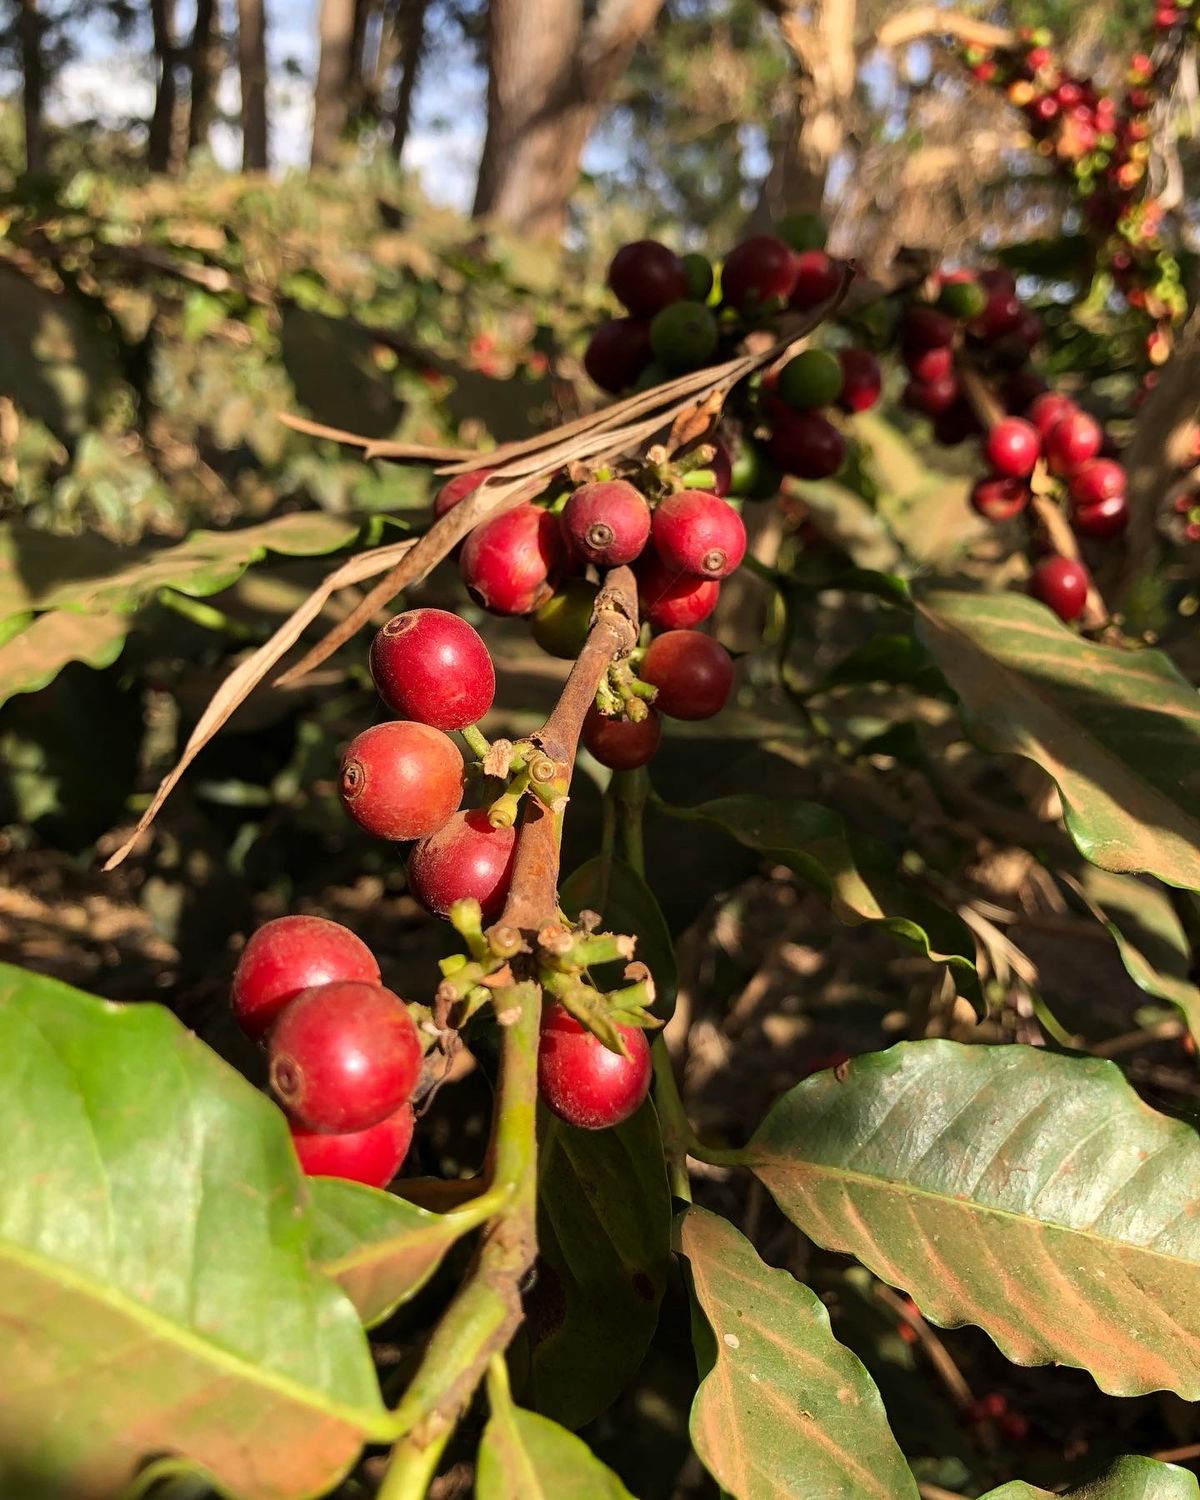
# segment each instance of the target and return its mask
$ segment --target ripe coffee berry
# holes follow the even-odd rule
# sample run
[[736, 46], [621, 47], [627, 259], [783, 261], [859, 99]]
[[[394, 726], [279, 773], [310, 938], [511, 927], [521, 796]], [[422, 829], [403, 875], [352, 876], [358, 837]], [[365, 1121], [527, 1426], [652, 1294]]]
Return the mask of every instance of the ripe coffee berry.
[[611, 1127], [632, 1116], [648, 1094], [651, 1075], [650, 1047], [641, 1028], [622, 1026], [617, 1027], [630, 1056], [626, 1057], [611, 1051], [557, 1003], [549, 1005], [542, 1018], [537, 1067], [539, 1095], [549, 1110], [569, 1125], [592, 1130]]
[[827, 478], [838, 472], [845, 460], [846, 444], [841, 432], [821, 413], [792, 413], [782, 408], [772, 415], [772, 431], [768, 446], [770, 457], [784, 471], [800, 478], [813, 480]]
[[1061, 416], [1047, 432], [1044, 445], [1049, 467], [1057, 474], [1067, 476], [1098, 455], [1103, 442], [1103, 431], [1095, 420], [1082, 411], [1073, 411]]
[[517, 832], [515, 827], [493, 828], [485, 810], [477, 809], [457, 812], [436, 831], [413, 847], [407, 870], [410, 894], [431, 914], [446, 917], [455, 901], [472, 897], [479, 902], [485, 922], [495, 919], [503, 906], [511, 879]]
[[993, 426], [987, 434], [985, 449], [988, 461], [997, 473], [1007, 477], [1024, 478], [1032, 473], [1040, 453], [1040, 442], [1036, 428], [1022, 418], [1004, 418]]
[[723, 709], [731, 692], [733, 680], [733, 662], [727, 650], [711, 637], [695, 631], [678, 630], [664, 633], [651, 641], [639, 668], [639, 677], [657, 688], [655, 706], [663, 715], [682, 720], [700, 720], [712, 717]]
[[551, 656], [573, 661], [577, 657], [587, 637], [595, 601], [599, 587], [580, 576], [567, 579], [533, 616], [531, 629], [534, 641]]
[[461, 804], [464, 782], [463, 760], [454, 743], [443, 732], [418, 722], [391, 721], [370, 727], [358, 735], [347, 748], [341, 764], [340, 793], [344, 806], [365, 832], [396, 841], [423, 838], [441, 826]]
[[1086, 567], [1076, 560], [1058, 554], [1045, 559], [1034, 568], [1030, 582], [1030, 591], [1033, 596], [1046, 605], [1064, 622], [1069, 622], [1079, 617], [1086, 604], [1090, 580]]
[[291, 1115], [309, 1129], [342, 1132], [363, 1130], [397, 1111], [411, 1097], [422, 1067], [422, 1051], [416, 1027], [403, 1001], [383, 986], [341, 981], [306, 990], [287, 1007], [272, 1032], [269, 1045], [269, 1073], [272, 1090]]
[[652, 240], [641, 240], [624, 246], [616, 252], [608, 270], [608, 283], [615, 296], [631, 313], [644, 318], [651, 318], [664, 307], [688, 296], [688, 287], [684, 267], [679, 257], [665, 245]]
[[803, 311], [810, 310], [834, 296], [842, 284], [842, 269], [822, 249], [811, 249], [795, 255], [793, 267], [793, 283], [788, 305], [794, 310]]
[[341, 979], [377, 984], [381, 974], [373, 954], [357, 936], [342, 925], [316, 916], [290, 915], [267, 922], [252, 934], [241, 954], [232, 982], [231, 1001], [237, 1023], [252, 1039], [262, 1037], [289, 1002], [306, 989]]
[[709, 579], [721, 579], [732, 573], [741, 563], [746, 547], [746, 532], [740, 517], [726, 501], [702, 491], [680, 491], [661, 501], [654, 511], [652, 525], [655, 550], [667, 567]]
[[488, 467], [453, 476], [439, 489], [434, 500], [434, 519], [439, 519], [477, 490], [495, 470]]
[[789, 361], [780, 371], [776, 389], [779, 399], [792, 408], [800, 411], [815, 410], [834, 404], [841, 394], [844, 383], [841, 364], [835, 356], [822, 349], [809, 349], [802, 352]]
[[655, 359], [668, 373], [684, 373], [698, 368], [709, 362], [717, 348], [719, 333], [717, 322], [712, 312], [702, 304], [690, 301], [680, 301], [662, 309], [650, 324], [650, 343]]
[[878, 402], [882, 388], [882, 372], [878, 359], [869, 350], [852, 348], [840, 351], [839, 356], [844, 383], [837, 403], [842, 410], [852, 414], [869, 410]]
[[457, 730], [476, 723], [491, 707], [495, 691], [495, 675], [491, 657], [481, 637], [469, 623], [446, 611], [430, 608], [408, 610], [393, 617], [377, 632], [370, 650], [370, 669], [379, 696], [392, 712], [442, 730]]
[[657, 751], [662, 735], [661, 719], [652, 707], [646, 718], [636, 722], [627, 719], [604, 716], [593, 704], [585, 718], [582, 731], [582, 739], [585, 746], [600, 763], [614, 770], [632, 770], [646, 764]]
[[954, 354], [951, 346], [943, 345], [928, 347], [921, 345], [904, 345], [902, 349], [902, 359], [916, 381], [929, 383], [954, 377]]
[[928, 382], [910, 381], [903, 392], [903, 403], [910, 409], [932, 417], [944, 414], [956, 404], [960, 395], [960, 387], [955, 375], [951, 374]]
[[541, 508], [527, 502], [482, 523], [466, 539], [460, 559], [461, 574], [472, 597], [492, 613], [504, 615], [524, 615], [532, 612], [553, 592], [551, 578], [558, 571], [565, 550], [556, 518]]
[[979, 480], [974, 486], [971, 495], [972, 508], [980, 515], [991, 522], [1004, 522], [1012, 519], [1026, 508], [1031, 497], [1029, 487], [1020, 478], [990, 476]]
[[648, 325], [637, 318], [622, 318], [608, 321], [600, 326], [592, 336], [584, 355], [584, 364], [587, 374], [598, 387], [611, 394], [617, 394], [633, 386], [651, 363], [653, 356], [650, 344]]
[[1129, 520], [1127, 500], [1122, 492], [1087, 504], [1075, 505], [1072, 514], [1072, 524], [1078, 534], [1096, 540], [1106, 540], [1122, 533], [1127, 527]]
[[625, 480], [610, 480], [581, 485], [568, 499], [560, 517], [563, 532], [574, 552], [586, 561], [603, 568], [613, 567], [633, 561], [642, 551], [650, 534], [651, 519], [649, 506], [640, 492]]
[[1079, 505], [1093, 504], [1125, 494], [1127, 481], [1126, 472], [1120, 464], [1110, 459], [1098, 458], [1087, 462], [1069, 476], [1068, 486], [1073, 501]]
[[985, 340], [995, 340], [1017, 329], [1021, 322], [1023, 314], [1022, 304], [1014, 294], [998, 291], [990, 294], [974, 326], [974, 331]]
[[1074, 403], [1066, 396], [1057, 392], [1049, 391], [1037, 396], [1028, 409], [1028, 420], [1035, 426], [1043, 440], [1055, 424], [1064, 416], [1076, 410]]
[[307, 1175], [336, 1177], [380, 1188], [387, 1186], [397, 1174], [409, 1150], [414, 1130], [414, 1113], [410, 1103], [404, 1103], [392, 1114], [360, 1131], [337, 1133], [312, 1131], [294, 1119], [288, 1119], [293, 1145], [302, 1169]]
[[795, 255], [789, 246], [775, 235], [764, 234], [750, 237], [735, 247], [725, 261], [721, 276], [721, 291], [724, 302], [743, 312], [754, 311], [777, 301], [786, 301], [793, 290], [795, 279]]
[[956, 323], [952, 318], [925, 304], [914, 304], [906, 310], [901, 327], [901, 340], [906, 350], [941, 348], [952, 345], [956, 332]]
[[648, 623], [661, 629], [688, 628], [706, 619], [715, 609], [720, 594], [720, 582], [686, 574], [667, 566], [652, 548], [648, 548], [638, 561], [635, 571], [638, 586], [639, 606], [644, 618]]

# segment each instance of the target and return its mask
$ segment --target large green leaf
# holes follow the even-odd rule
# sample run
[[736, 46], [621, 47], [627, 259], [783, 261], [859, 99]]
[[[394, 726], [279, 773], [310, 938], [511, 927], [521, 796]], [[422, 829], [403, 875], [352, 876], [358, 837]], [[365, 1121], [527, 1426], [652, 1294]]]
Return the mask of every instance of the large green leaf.
[[803, 1082], [775, 1105], [744, 1154], [785, 1213], [820, 1245], [857, 1256], [875, 1274], [910, 1293], [928, 1318], [944, 1327], [976, 1322], [1018, 1364], [1058, 1363], [1088, 1369], [1104, 1391], [1124, 1396], [1171, 1388], [1188, 1399], [1200, 1398], [1200, 1148], [1194, 1129], [1155, 1112], [1139, 1099], [1112, 1063], [1020, 1046], [965, 1046], [944, 1040], [900, 1044]]
[[528, 1304], [529, 1371], [526, 1398], [539, 1409], [570, 1427], [582, 1426], [610, 1405], [635, 1373], [655, 1331], [660, 1303], [670, 1272], [670, 1198], [657, 1120], [649, 1103], [617, 1128], [596, 1132], [574, 1129], [546, 1115], [541, 1141], [538, 1214], [539, 1268]]
[[0, 1179], [0, 1304], [5, 1310], [0, 1345], [0, 1452], [9, 1468], [60, 1493], [101, 1494], [117, 1490], [146, 1455], [181, 1453], [245, 1500], [297, 1500], [336, 1483], [368, 1439], [386, 1436], [388, 1428], [366, 1343], [352, 1304], [312, 1263], [308, 1197], [281, 1113], [159, 1005], [114, 1006], [22, 970], [0, 965], [0, 1139], [7, 1143]]
[[[620, 859], [597, 856], [575, 870], [560, 887], [560, 903], [565, 913], [573, 918], [587, 908], [602, 915], [604, 929], [637, 938], [636, 957], [649, 967], [657, 990], [653, 1013], [666, 1023], [673, 1013], [678, 981], [671, 935], [653, 892], [632, 867]], [[613, 988], [622, 982], [619, 968], [611, 973], [599, 969], [596, 980]]]
[[317, 1178], [311, 1185], [314, 1207], [314, 1257], [326, 1274], [336, 1280], [354, 1303], [367, 1326], [378, 1323], [420, 1290], [437, 1268], [449, 1247], [479, 1222], [471, 1213], [437, 1214], [383, 1191], [333, 1178]]
[[485, 1429], [478, 1456], [476, 1500], [634, 1500], [618, 1477], [594, 1456], [583, 1441], [544, 1416], [511, 1406], [493, 1413]]
[[[1200, 1500], [1200, 1487], [1194, 1475], [1183, 1469], [1144, 1457], [1126, 1456], [1114, 1461], [1100, 1476], [1066, 1492], [1060, 1500]], [[989, 1492], [982, 1500], [1055, 1500], [1059, 1493], [1045, 1490], [1020, 1481], [1013, 1481]]]
[[973, 594], [931, 590], [919, 596], [916, 608], [920, 637], [960, 697], [965, 720], [975, 738], [989, 749], [1022, 755], [1042, 766], [1060, 788], [1067, 828], [1083, 855], [1097, 865], [1117, 872], [1148, 872], [1175, 886], [1200, 889], [1200, 697], [1161, 652], [1124, 651], [1085, 640], [1061, 625], [1045, 607], [1019, 593]]
[[738, 1500], [917, 1500], [917, 1486], [890, 1429], [879, 1393], [858, 1358], [834, 1339], [826, 1309], [817, 1296], [785, 1271], [765, 1266], [749, 1241], [726, 1220], [703, 1209], [691, 1208], [680, 1216], [675, 1233], [680, 1254], [687, 1260], [693, 1299], [704, 1320], [697, 1328], [698, 1362], [703, 1378], [693, 1404], [690, 1427], [695, 1450], [726, 1493]]
[[129, 629], [129, 616], [115, 613], [85, 614], [64, 610], [53, 610], [33, 618], [0, 646], [0, 703], [17, 694], [37, 691], [48, 684], [71, 662], [79, 661], [95, 668], [109, 666], [121, 654]]

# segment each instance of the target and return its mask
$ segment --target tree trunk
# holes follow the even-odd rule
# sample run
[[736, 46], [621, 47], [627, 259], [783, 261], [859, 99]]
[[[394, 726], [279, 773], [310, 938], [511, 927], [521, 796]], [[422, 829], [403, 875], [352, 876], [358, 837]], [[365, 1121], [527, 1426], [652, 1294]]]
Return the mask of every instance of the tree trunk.
[[392, 114], [392, 133], [391, 148], [394, 159], [400, 160], [411, 123], [413, 99], [419, 72], [425, 37], [425, 23], [429, 0], [400, 0], [395, 25], [400, 71]]
[[313, 168], [328, 168], [336, 163], [340, 143], [347, 124], [349, 97], [354, 68], [352, 50], [355, 28], [355, 0], [322, 0], [320, 12], [320, 55], [314, 93], [314, 118], [310, 161]]
[[215, 85], [222, 67], [221, 45], [217, 27], [217, 9], [215, 0], [197, 0], [195, 22], [188, 58], [190, 93], [188, 125], [188, 152], [207, 146], [213, 114]]
[[243, 171], [266, 171], [268, 166], [268, 122], [266, 93], [267, 79], [265, 36], [265, 18], [263, 0], [238, 0], [239, 35], [238, 40], [238, 55], [241, 86], [241, 110], [243, 137]]
[[376, 105], [372, 68], [368, 67], [367, 42], [372, 20], [378, 8], [378, 0], [355, 0], [352, 33], [349, 51], [350, 72], [346, 106], [348, 123], [355, 123], [373, 113]]
[[45, 65], [42, 50], [42, 22], [37, 10], [37, 0], [21, 0], [21, 7], [17, 22], [21, 55], [26, 171], [32, 174], [45, 170], [46, 158], [43, 105], [45, 80]]
[[177, 98], [175, 71], [174, 0], [150, 0], [154, 52], [158, 74], [154, 109], [149, 128], [147, 158], [149, 171], [170, 174], [174, 165], [173, 141]]
[[610, 98], [634, 50], [658, 15], [663, 0], [602, 0], [592, 20], [585, 24], [582, 0], [491, 0], [488, 10], [488, 48], [489, 70], [487, 128], [473, 212], [530, 238], [558, 240], [565, 226], [568, 201], [578, 179], [583, 151], [594, 124]]

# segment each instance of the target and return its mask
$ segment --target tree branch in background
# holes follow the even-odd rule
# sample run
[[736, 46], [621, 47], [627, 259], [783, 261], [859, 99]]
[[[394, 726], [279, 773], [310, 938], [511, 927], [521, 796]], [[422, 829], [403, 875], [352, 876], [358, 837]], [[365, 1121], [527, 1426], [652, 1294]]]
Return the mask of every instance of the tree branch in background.
[[22, 0], [17, 22], [22, 66], [22, 97], [25, 143], [25, 168], [30, 174], [45, 170], [46, 160], [44, 114], [45, 65], [42, 50], [43, 21], [38, 11], [37, 0]]
[[394, 21], [399, 71], [395, 100], [392, 110], [392, 130], [391, 149], [393, 157], [397, 162], [401, 158], [411, 123], [413, 98], [421, 64], [425, 38], [425, 23], [429, 0], [399, 0]]
[[238, 57], [241, 88], [241, 117], [243, 136], [243, 171], [266, 172], [269, 160], [267, 98], [267, 75], [265, 33], [265, 16], [263, 0], [238, 0]]
[[154, 55], [158, 74], [153, 114], [149, 126], [147, 148], [147, 162], [150, 172], [171, 173], [177, 165], [173, 144], [177, 96], [175, 71], [176, 51], [175, 47], [174, 0], [150, 0]]
[[188, 53], [188, 68], [190, 80], [190, 95], [187, 139], [189, 153], [208, 145], [214, 106], [215, 84], [221, 70], [222, 52], [218, 31], [216, 0], [197, 0], [194, 26]]
[[1013, 31], [934, 5], [925, 5], [892, 17], [883, 24], [868, 44], [868, 48], [896, 49], [918, 40], [949, 36], [968, 44], [997, 49], [1010, 49], [1018, 39]]
[[354, 72], [353, 49], [357, 5], [354, 0], [322, 0], [319, 19], [320, 51], [313, 98], [313, 126], [310, 163], [314, 169], [329, 168], [336, 163], [347, 122]]

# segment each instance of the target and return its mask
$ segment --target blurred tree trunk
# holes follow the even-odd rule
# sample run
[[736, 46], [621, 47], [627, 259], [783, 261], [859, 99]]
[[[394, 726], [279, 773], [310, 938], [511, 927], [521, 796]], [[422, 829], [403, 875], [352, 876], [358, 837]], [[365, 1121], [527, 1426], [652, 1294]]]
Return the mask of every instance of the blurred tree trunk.
[[346, 106], [348, 122], [357, 122], [375, 114], [376, 104], [373, 69], [368, 67], [367, 43], [372, 21], [379, 7], [379, 0], [355, 0], [352, 33], [349, 51], [350, 75]]
[[392, 132], [391, 149], [394, 158], [399, 162], [411, 123], [413, 98], [419, 72], [425, 37], [425, 25], [429, 0], [399, 0], [394, 24], [400, 73], [392, 113]]
[[190, 97], [188, 127], [188, 152], [207, 146], [213, 113], [215, 89], [222, 65], [221, 45], [218, 33], [216, 0], [197, 0], [195, 22], [188, 54], [188, 68], [190, 80]]
[[331, 167], [337, 159], [339, 145], [347, 124], [350, 89], [354, 70], [352, 51], [355, 28], [356, 0], [322, 0], [320, 11], [320, 53], [314, 93], [314, 117], [310, 161], [313, 168]]
[[487, 130], [478, 176], [474, 213], [532, 238], [559, 239], [565, 226], [568, 201], [578, 179], [582, 155], [589, 135], [636, 48], [657, 18], [663, 0], [601, 0], [591, 20], [585, 22], [583, 0], [491, 0], [488, 9], [488, 93]]
[[243, 137], [243, 171], [267, 171], [268, 164], [267, 72], [265, 38], [265, 17], [263, 0], [238, 0], [238, 55], [241, 86], [241, 110]]
[[147, 163], [151, 172], [170, 173], [176, 165], [173, 144], [177, 97], [175, 70], [174, 0], [151, 0], [150, 7], [154, 52], [157, 70], [155, 103], [148, 134]]
[[37, 0], [22, 0], [17, 20], [22, 70], [22, 96], [25, 142], [25, 164], [27, 172], [36, 173], [44, 170], [46, 163], [44, 116], [45, 65], [42, 50], [42, 23], [37, 7]]

